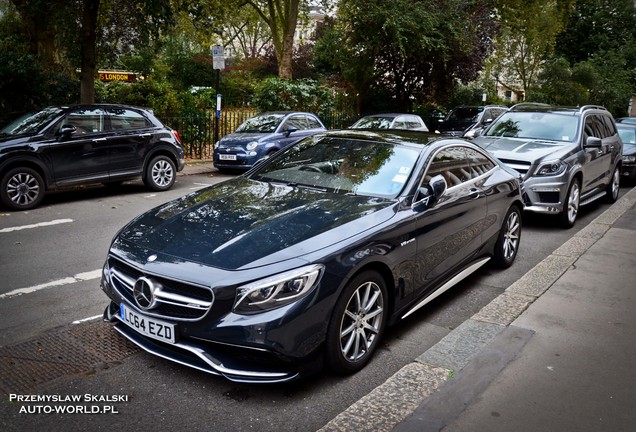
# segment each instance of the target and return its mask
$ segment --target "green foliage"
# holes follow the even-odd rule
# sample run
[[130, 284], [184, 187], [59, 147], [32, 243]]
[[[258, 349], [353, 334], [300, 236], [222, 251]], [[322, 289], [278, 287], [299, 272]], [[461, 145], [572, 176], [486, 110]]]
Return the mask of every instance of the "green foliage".
[[263, 81], [258, 87], [254, 96], [253, 101], [254, 105], [261, 111], [288, 110], [297, 110], [313, 112], [319, 115], [327, 114], [331, 111], [334, 99], [333, 92], [325, 86], [320, 85], [317, 81], [309, 80], [298, 80], [294, 81], [290, 80], [275, 78], [270, 78]]

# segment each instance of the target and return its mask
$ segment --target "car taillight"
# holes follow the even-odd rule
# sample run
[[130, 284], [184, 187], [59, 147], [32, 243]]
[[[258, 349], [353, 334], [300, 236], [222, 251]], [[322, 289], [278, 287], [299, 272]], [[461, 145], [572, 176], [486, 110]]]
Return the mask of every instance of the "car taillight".
[[172, 130], [172, 132], [174, 136], [180, 145], [181, 144], [182, 144], [180, 137], [177, 131], [176, 130]]

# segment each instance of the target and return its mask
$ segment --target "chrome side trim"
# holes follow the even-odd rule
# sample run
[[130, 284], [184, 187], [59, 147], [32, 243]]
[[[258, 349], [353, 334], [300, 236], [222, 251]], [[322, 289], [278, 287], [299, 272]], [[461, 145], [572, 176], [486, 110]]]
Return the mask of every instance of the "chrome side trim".
[[474, 272], [482, 266], [492, 258], [488, 257], [476, 262], [462, 271], [451, 279], [441, 286], [435, 291], [416, 305], [404, 315], [402, 316], [402, 320], [403, 319], [410, 315], [420, 308], [439, 296], [465, 278]]

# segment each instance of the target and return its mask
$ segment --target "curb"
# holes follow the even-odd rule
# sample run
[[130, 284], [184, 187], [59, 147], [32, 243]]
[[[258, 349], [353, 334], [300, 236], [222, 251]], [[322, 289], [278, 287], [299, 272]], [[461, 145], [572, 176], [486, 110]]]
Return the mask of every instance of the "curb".
[[390, 431], [418, 408], [423, 401], [468, 364], [471, 359], [502, 332], [510, 327], [513, 321], [556, 282], [588, 249], [607, 233], [613, 224], [629, 209], [636, 205], [636, 188], [632, 188], [628, 193], [533, 268], [470, 318], [448, 334], [436, 344], [337, 416], [319, 430], [319, 432], [346, 431], [373, 432]]

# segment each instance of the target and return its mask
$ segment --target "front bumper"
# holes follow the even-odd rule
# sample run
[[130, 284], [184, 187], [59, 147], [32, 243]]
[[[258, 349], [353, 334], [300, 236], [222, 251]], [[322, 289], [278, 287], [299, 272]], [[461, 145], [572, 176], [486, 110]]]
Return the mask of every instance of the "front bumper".
[[623, 162], [623, 164], [621, 170], [621, 175], [630, 179], [631, 180], [636, 180], [636, 163], [629, 163]]
[[548, 214], [556, 214], [561, 213], [564, 209], [564, 204], [567, 193], [568, 183], [565, 178], [561, 177], [543, 178], [530, 177], [523, 182], [522, 189], [525, 206], [524, 210], [532, 212]]
[[[216, 350], [207, 345], [211, 344], [194, 340], [180, 340], [173, 344], [164, 343], [144, 336], [124, 324], [119, 313], [119, 306], [112, 301], [104, 312], [104, 320], [114, 325], [115, 330], [139, 347], [147, 352], [182, 365], [215, 375], [223, 376], [231, 381], [249, 383], [276, 383], [289, 381], [297, 378], [301, 373], [297, 370], [288, 371], [275, 367], [269, 368], [253, 364], [247, 359], [239, 360], [234, 355], [231, 359], [223, 352], [228, 350], [232, 351], [231, 347], [224, 347], [220, 345]], [[254, 354], [267, 355], [266, 351], [254, 349]], [[242, 350], [245, 348], [234, 348], [234, 350]], [[225, 366], [232, 363], [234, 366]]]

